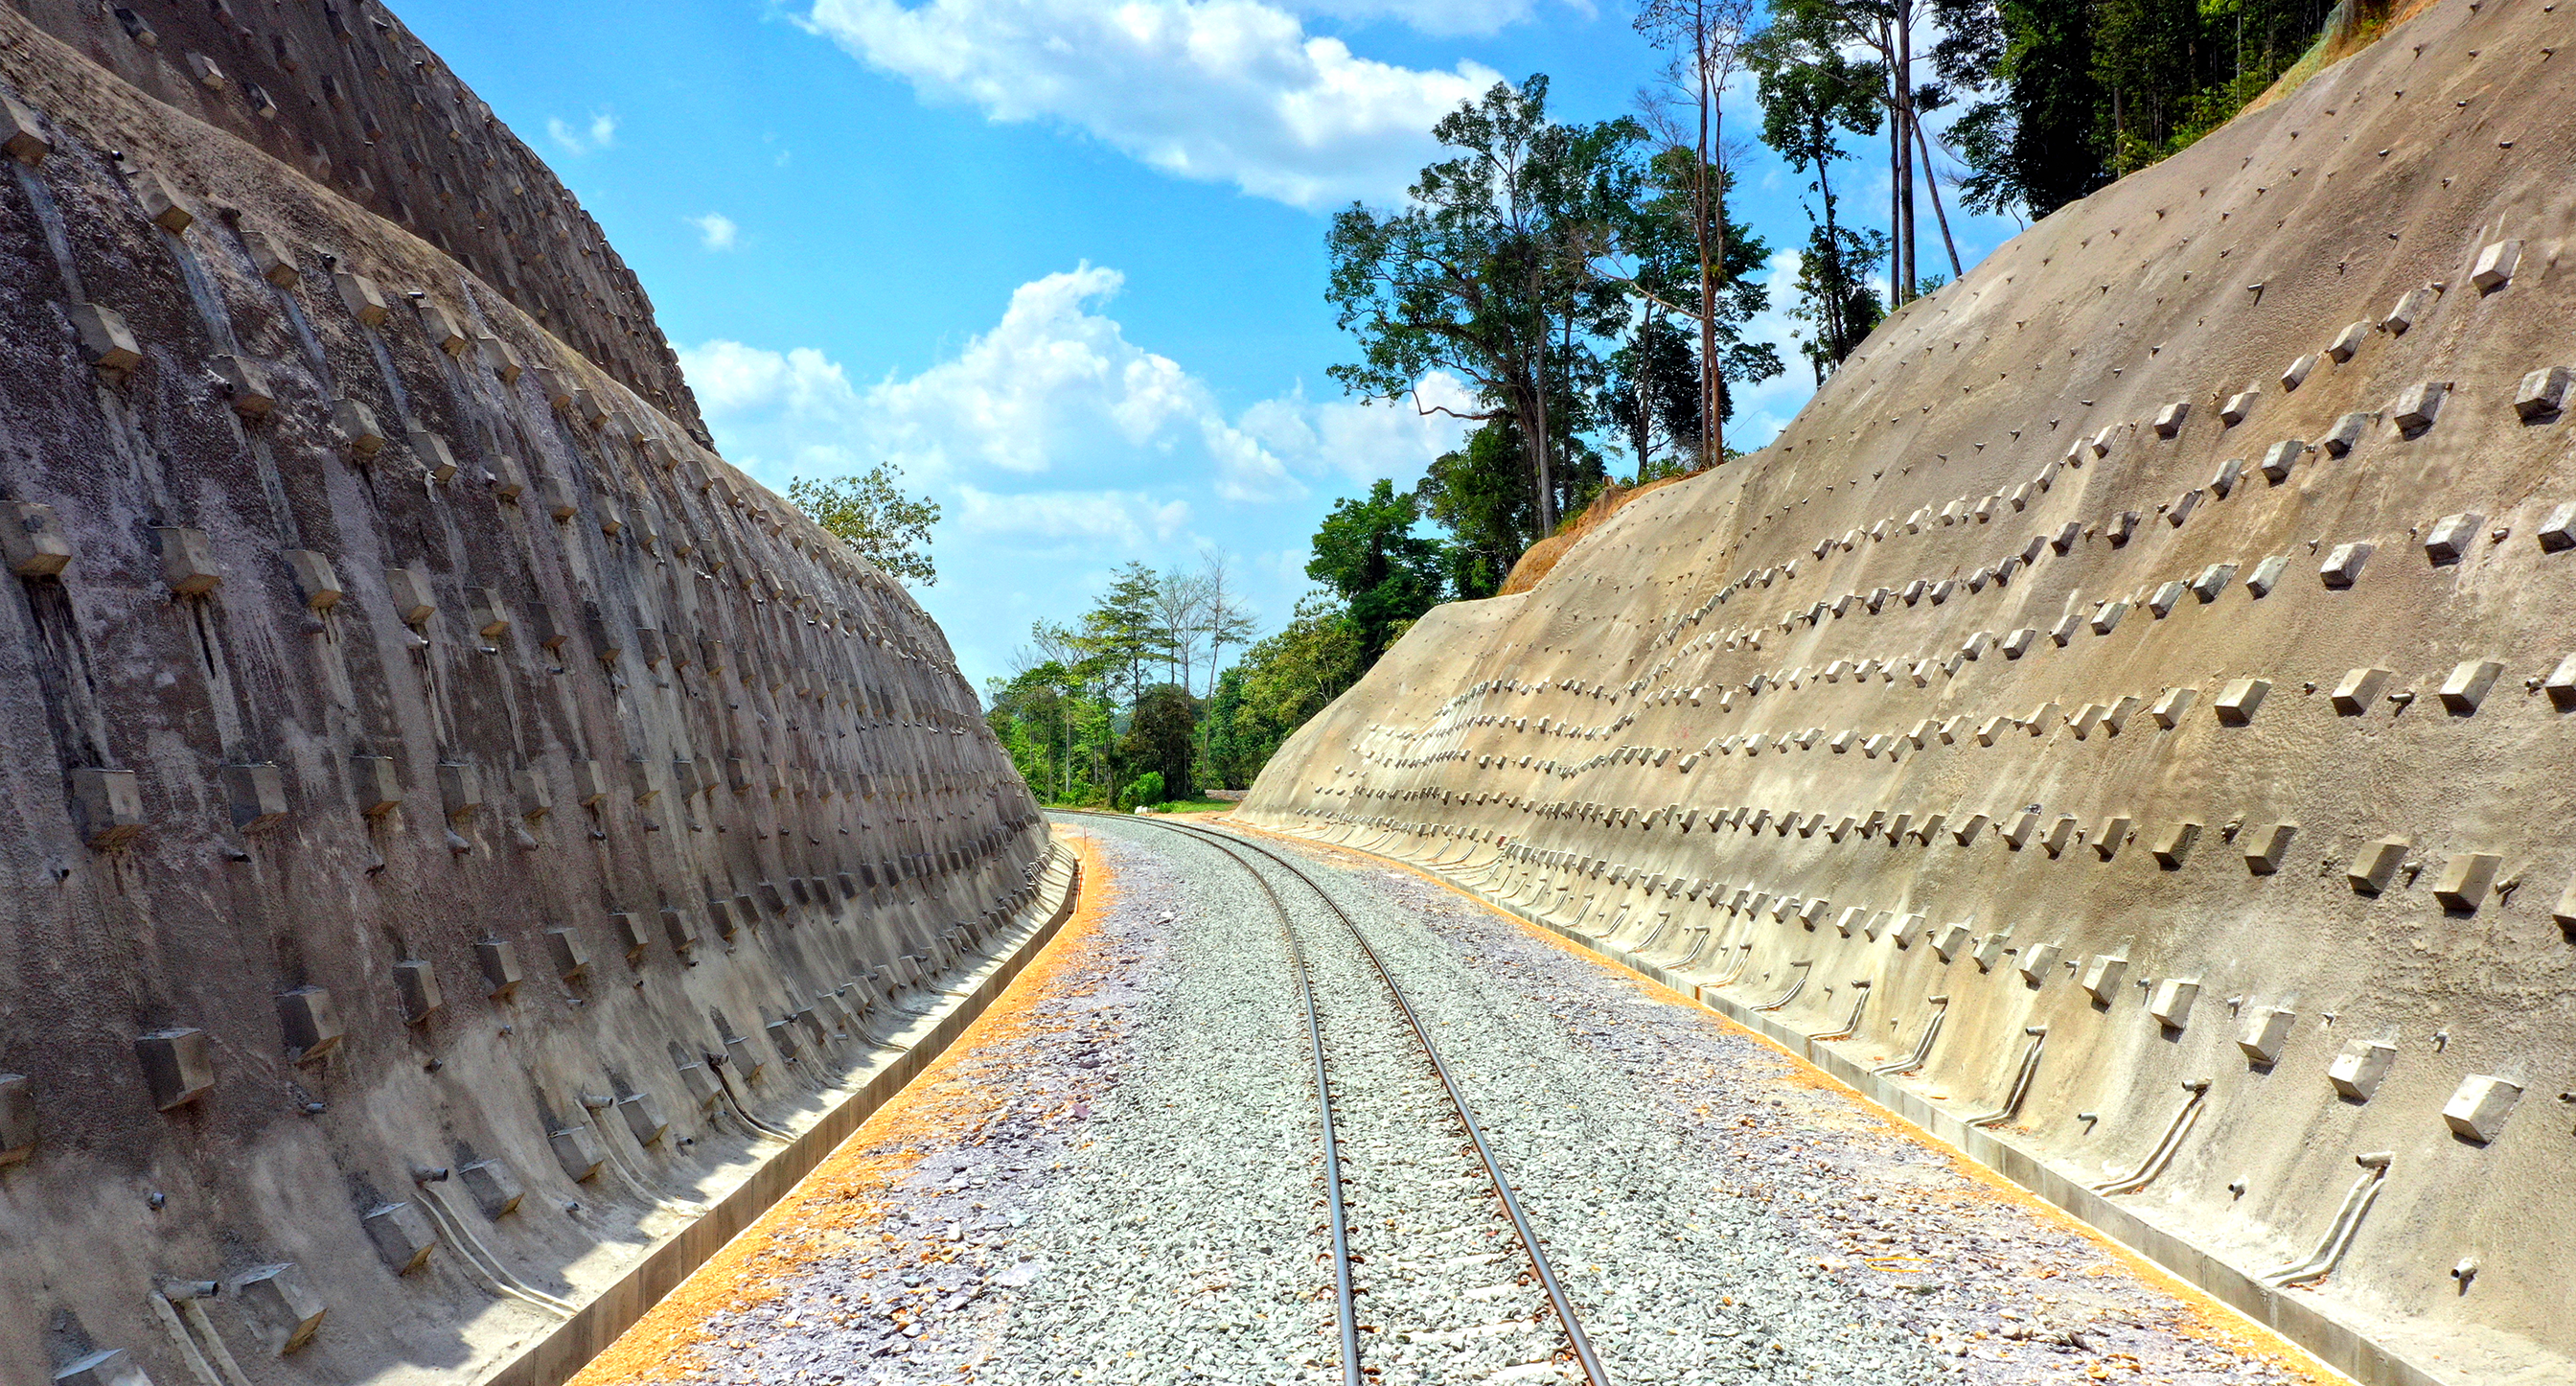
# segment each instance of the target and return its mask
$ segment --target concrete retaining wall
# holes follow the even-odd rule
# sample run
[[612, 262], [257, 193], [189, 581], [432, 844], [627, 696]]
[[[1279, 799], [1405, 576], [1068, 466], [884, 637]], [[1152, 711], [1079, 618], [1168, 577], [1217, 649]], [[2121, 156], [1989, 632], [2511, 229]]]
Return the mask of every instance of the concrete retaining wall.
[[[195, 1384], [474, 1380], [536, 1345], [589, 1340], [868, 1103], [959, 1012], [939, 996], [1060, 903], [1044, 827], [942, 638], [903, 589], [708, 449], [648, 303], [555, 180], [374, 3], [29, 3], [0, 14], [0, 1380]], [[562, 1354], [542, 1347], [512, 1379], [543, 1379]]]
[[2576, 1088], [2576, 783], [2564, 773], [2576, 733], [2576, 431], [2569, 426], [2572, 87], [2554, 13], [2443, 0], [2358, 54], [2169, 160], [2044, 219], [1958, 281], [1890, 318], [1768, 449], [1631, 501], [1524, 595], [1438, 609], [1271, 761], [1241, 812], [1251, 820], [1465, 869], [1487, 893], [1804, 1036], [1856, 1067], [1906, 1058], [1938, 1012], [1944, 1025], [1920, 1067], [1872, 1090], [1934, 1127], [1989, 1116], [2002, 1168], [2134, 1189], [2075, 1204], [2238, 1281], [2284, 1272], [2261, 1312], [2351, 1325], [2411, 1369], [2324, 1347], [2370, 1380], [2559, 1381], [2576, 1346], [2560, 1268], [2576, 1258], [2576, 1145], [2561, 1094]]

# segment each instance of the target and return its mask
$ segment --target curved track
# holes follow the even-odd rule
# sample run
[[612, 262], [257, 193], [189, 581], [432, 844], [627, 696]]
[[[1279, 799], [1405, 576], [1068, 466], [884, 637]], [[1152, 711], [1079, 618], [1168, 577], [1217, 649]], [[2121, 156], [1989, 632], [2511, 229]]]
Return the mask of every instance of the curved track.
[[[1337, 901], [1298, 864], [1260, 844], [1215, 830], [1165, 821], [1124, 819], [1151, 823], [1219, 850], [1246, 870], [1278, 916], [1298, 983], [1315, 1067], [1344, 1386], [1390, 1386], [1397, 1381], [1534, 1381], [1559, 1378], [1567, 1355], [1589, 1386], [1611, 1386], [1519, 1200], [1427, 1030], [1366, 938]], [[1320, 900], [1352, 947], [1308, 957], [1292, 912], [1249, 852], [1267, 860]], [[1489, 1283], [1509, 1252], [1475, 1250], [1481, 1239], [1502, 1240], [1493, 1215], [1498, 1208], [1544, 1299], [1528, 1295], [1528, 1282]], [[1401, 1054], [1435, 1081], [1425, 1086], [1395, 1075]], [[1358, 1303], [1365, 1296], [1378, 1317], [1418, 1322], [1363, 1324]], [[1362, 989], [1379, 991], [1391, 1007], [1360, 1002]], [[1470, 1153], [1470, 1173], [1440, 1177]], [[1504, 1313], [1516, 1297], [1527, 1302], [1517, 1316]], [[1441, 1138], [1464, 1136], [1464, 1151]], [[1319, 988], [1333, 1001], [1319, 1006]]]

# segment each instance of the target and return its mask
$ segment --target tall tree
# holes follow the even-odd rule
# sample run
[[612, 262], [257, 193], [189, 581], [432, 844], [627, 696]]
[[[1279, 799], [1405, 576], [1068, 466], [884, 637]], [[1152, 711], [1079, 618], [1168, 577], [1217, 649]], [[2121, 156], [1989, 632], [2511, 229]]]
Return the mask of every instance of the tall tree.
[[[1537, 73], [1515, 88], [1503, 82], [1442, 118], [1432, 133], [1457, 156], [1423, 168], [1402, 208], [1381, 212], [1356, 203], [1334, 216], [1326, 241], [1337, 325], [1356, 336], [1362, 360], [1331, 367], [1330, 376], [1366, 399], [1411, 400], [1419, 410], [1480, 422], [1508, 417], [1526, 449], [1526, 477], [1541, 533], [1553, 530], [1567, 488], [1554, 463], [1573, 431], [1562, 407], [1590, 390], [1568, 387], [1600, 369], [1592, 347], [1604, 306], [1588, 268], [1616, 240], [1618, 212], [1632, 203], [1638, 175], [1633, 150], [1642, 133], [1632, 120], [1565, 126], [1546, 117], [1547, 78]], [[1432, 371], [1449, 371], [1470, 385], [1478, 402], [1465, 408], [1425, 404], [1417, 386]]]
[[1144, 689], [1136, 699], [1122, 751], [1127, 770], [1134, 773], [1155, 772], [1161, 774], [1164, 796], [1169, 799], [1194, 798], [1191, 772], [1195, 755], [1196, 702], [1184, 687], [1164, 682]]
[[[1462, 599], [1477, 599], [1494, 595], [1520, 555], [1537, 539], [1531, 494], [1520, 482], [1518, 462], [1524, 451], [1512, 420], [1503, 417], [1482, 423], [1458, 448], [1434, 460], [1413, 493], [1423, 517], [1447, 532], [1439, 555], [1450, 588]], [[1691, 411], [1695, 382], [1686, 382], [1677, 402], [1682, 411]]]
[[1192, 688], [1198, 653], [1207, 636], [1205, 621], [1209, 594], [1205, 574], [1175, 570], [1157, 575], [1152, 605], [1163, 638], [1167, 675], [1185, 691]]
[[[1637, 477], [1642, 480], [1696, 464], [1702, 455], [1700, 427], [1704, 405], [1698, 356], [1689, 338], [1663, 312], [1641, 308], [1628, 342], [1611, 355], [1611, 377], [1603, 393], [1603, 409], [1624, 438], [1637, 460]], [[1659, 467], [1654, 458], [1659, 443], [1668, 443], [1682, 462]]]
[[[1625, 253], [1623, 264], [1597, 266], [1595, 272], [1627, 322], [1628, 341], [1610, 357], [1611, 374], [1599, 399], [1603, 421], [1625, 435], [1637, 455], [1640, 477], [1667, 473], [1652, 457], [1657, 436], [1689, 454], [1682, 469], [1699, 469], [1724, 459], [1723, 442], [1700, 431], [1707, 420], [1708, 391], [1715, 389], [1715, 420], [1720, 427], [1732, 417], [1731, 384], [1766, 380], [1783, 370], [1772, 344], [1744, 339], [1745, 325], [1771, 305], [1763, 274], [1771, 249], [1743, 223], [1730, 221], [1713, 231], [1695, 224], [1702, 211], [1722, 211], [1731, 173], [1697, 166], [1697, 150], [1676, 132], [1667, 112], [1650, 111], [1649, 120], [1666, 145], [1650, 159], [1637, 199], [1626, 212], [1617, 248]], [[1696, 259], [1705, 246], [1722, 247], [1711, 294]], [[1695, 341], [1671, 329], [1667, 313], [1693, 320]], [[1683, 409], [1669, 407], [1678, 386]], [[1713, 198], [1701, 191], [1712, 184], [1720, 190]]]
[[1346, 606], [1348, 619], [1359, 634], [1363, 667], [1373, 663], [1407, 626], [1439, 601], [1441, 592], [1440, 556], [1434, 543], [1412, 532], [1421, 514], [1412, 493], [1396, 493], [1391, 481], [1380, 479], [1365, 499], [1339, 499], [1314, 536], [1306, 575], [1336, 592]]
[[882, 462], [863, 474], [830, 480], [795, 478], [789, 482], [788, 499], [824, 530], [837, 536], [898, 581], [925, 587], [936, 585], [936, 569], [930, 549], [930, 529], [941, 519], [941, 507], [926, 496], [912, 497], [901, 491], [896, 474]]
[[1869, 55], [1859, 69], [1875, 78], [1875, 94], [1889, 120], [1886, 129], [1890, 191], [1888, 259], [1891, 309], [1917, 296], [1921, 276], [1917, 262], [1916, 183], [1918, 167], [1924, 175], [1924, 191], [1933, 202], [1954, 276], [1962, 270], [1930, 166], [1930, 144], [1921, 127], [1921, 113], [1948, 100], [1937, 82], [1917, 82], [1917, 26], [1940, 0], [1768, 0], [1774, 23], [1831, 36], [1827, 47]]
[[1095, 669], [1109, 697], [1123, 701], [1132, 697], [1147, 684], [1144, 674], [1146, 663], [1161, 658], [1169, 640], [1156, 615], [1157, 576], [1141, 563], [1132, 561], [1114, 573], [1109, 588], [1092, 608], [1084, 613], [1068, 641]]
[[1696, 314], [1700, 331], [1699, 438], [1706, 441], [1703, 465], [1712, 465], [1725, 456], [1717, 334], [1719, 288], [1727, 259], [1722, 95], [1741, 60], [1754, 9], [1753, 0], [1645, 0], [1634, 21], [1635, 29], [1671, 56], [1665, 81], [1683, 95], [1691, 113], [1691, 156], [1686, 166], [1691, 225], [1697, 252]]
[[1233, 587], [1227, 562], [1223, 554], [1207, 551], [1202, 553], [1200, 576], [1205, 585], [1206, 599], [1204, 614], [1209, 652], [1209, 697], [1213, 698], [1224, 649], [1230, 646], [1241, 647], [1249, 643], [1257, 629], [1250, 610], [1246, 607]]
[[1747, 45], [1747, 63], [1756, 76], [1764, 140], [1796, 170], [1811, 173], [1817, 204], [1809, 209], [1812, 230], [1800, 265], [1801, 306], [1792, 312], [1814, 325], [1804, 344], [1819, 386], [1832, 368], [1852, 352], [1879, 320], [1882, 312], [1866, 286], [1864, 266], [1883, 250], [1884, 238], [1848, 225], [1838, 212], [1831, 165], [1847, 156], [1841, 145], [1842, 134], [1875, 134], [1886, 112], [1877, 92], [1882, 78], [1877, 64], [1857, 61], [1843, 45], [1839, 21], [1811, 5], [1775, 8], [1773, 22]]
[[1936, 72], [1953, 87], [1982, 93], [1951, 127], [1951, 136], [1970, 171], [1961, 186], [1963, 206], [1988, 213], [2014, 211], [2036, 219], [2107, 184], [2113, 175], [2111, 150], [2101, 112], [2106, 101], [2094, 67], [2094, 0], [1934, 0], [1944, 36], [1931, 55]]
[[[1011, 678], [990, 680], [987, 687], [988, 717], [1006, 746], [1012, 745], [1011, 732], [1018, 731], [1036, 756], [1036, 764], [1019, 763], [1024, 778], [1039, 786], [1044, 797], [1061, 800], [1071, 791], [1074, 677], [1064, 663], [1023, 650], [1016, 653]], [[1014, 761], [1021, 762], [1018, 747], [1014, 747]]]
[[1885, 254], [1886, 235], [1878, 231], [1847, 226], [1828, 227], [1821, 222], [1811, 225], [1808, 243], [1801, 256], [1797, 287], [1801, 300], [1789, 310], [1789, 316], [1810, 326], [1801, 340], [1801, 353], [1808, 358], [1818, 387], [1868, 337], [1887, 312], [1873, 288], [1861, 277], [1861, 269]]

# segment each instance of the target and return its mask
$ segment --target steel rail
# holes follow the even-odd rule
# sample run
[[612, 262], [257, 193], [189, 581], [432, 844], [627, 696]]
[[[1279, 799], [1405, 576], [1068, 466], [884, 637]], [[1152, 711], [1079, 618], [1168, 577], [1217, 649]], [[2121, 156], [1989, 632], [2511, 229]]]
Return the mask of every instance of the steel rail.
[[[1611, 1379], [1601, 1365], [1508, 1180], [1425, 1027], [1372, 946], [1340, 904], [1298, 865], [1259, 843], [1192, 824], [1159, 821], [1154, 824], [1205, 842], [1243, 861], [1227, 844], [1244, 847], [1272, 861], [1313, 892], [1342, 924], [1373, 968], [1429, 1060], [1524, 1248], [1591, 1386], [1611, 1386]], [[1262, 885], [1276, 907], [1280, 903], [1266, 881]], [[1346, 1357], [1346, 1380], [1356, 1358]], [[1306, 995], [1312, 1020], [1312, 990]], [[1321, 1082], [1321, 1048], [1316, 1051]], [[1258, 880], [1260, 872], [1243, 862]]]
[[[1311, 981], [1288, 909], [1261, 870], [1223, 841], [1205, 842], [1235, 861], [1258, 885], [1279, 918], [1300, 993], [1313, 1062], [1322, 1129], [1322, 1145], [1335, 1277], [1336, 1308], [1345, 1386], [1369, 1386], [1360, 1361], [1357, 1318], [1339, 1152], [1322, 1034]], [[1156, 825], [1177, 829], [1178, 825], [1165, 823]]]

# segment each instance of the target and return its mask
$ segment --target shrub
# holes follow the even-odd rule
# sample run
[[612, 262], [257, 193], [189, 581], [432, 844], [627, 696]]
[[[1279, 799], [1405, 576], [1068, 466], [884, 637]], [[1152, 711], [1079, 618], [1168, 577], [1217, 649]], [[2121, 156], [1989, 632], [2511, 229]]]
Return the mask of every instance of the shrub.
[[1165, 798], [1165, 781], [1160, 771], [1147, 771], [1129, 783], [1119, 794], [1116, 807], [1122, 811], [1159, 804]]

